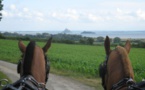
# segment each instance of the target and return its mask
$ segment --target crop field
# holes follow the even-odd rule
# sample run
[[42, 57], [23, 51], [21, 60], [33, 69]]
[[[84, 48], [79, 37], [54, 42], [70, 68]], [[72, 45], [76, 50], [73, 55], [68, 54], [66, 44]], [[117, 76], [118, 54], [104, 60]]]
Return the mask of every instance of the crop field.
[[[86, 76], [88, 78], [92, 78], [99, 77], [98, 73], [98, 69], [99, 65], [105, 58], [105, 54], [104, 47], [102, 46], [95, 46], [85, 45], [81, 45], [63, 44], [53, 43], [49, 51], [48, 49], [47, 56], [48, 56], [51, 63], [51, 67], [59, 71], [61, 71], [75, 74], [75, 73]], [[18, 62], [21, 57], [21, 53], [19, 50], [18, 45], [18, 41], [12, 40], [4, 40], [0, 39], [0, 60], [3, 60], [14, 63], [18, 63]], [[132, 63], [135, 74], [135, 80], [137, 81], [141, 81], [144, 77], [145, 79], [145, 49], [143, 48], [132, 48], [130, 53], [129, 56]], [[37, 46], [38, 45], [42, 47], [45, 43], [43, 42], [37, 42]], [[25, 41], [25, 45], [27, 45], [29, 43]], [[114, 48], [113, 46], [112, 48]]]

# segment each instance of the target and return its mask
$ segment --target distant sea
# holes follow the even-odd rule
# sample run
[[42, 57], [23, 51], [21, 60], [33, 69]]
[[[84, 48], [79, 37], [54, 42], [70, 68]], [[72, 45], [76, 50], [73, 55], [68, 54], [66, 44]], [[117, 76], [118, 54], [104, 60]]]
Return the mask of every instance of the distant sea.
[[[80, 34], [84, 31], [72, 31], [69, 33], [67, 34], [73, 34], [80, 35], [88, 37], [100, 37], [98, 36], [106, 37], [106, 35], [107, 35], [112, 38], [116, 37], [125, 38], [129, 38], [127, 39], [132, 38], [134, 38], [132, 39], [137, 38], [141, 39], [141, 38], [145, 39], [145, 31], [89, 31], [87, 32], [92, 32], [94, 33], [86, 34]], [[45, 33], [54, 34], [52, 35], [62, 33], [62, 31], [15, 31], [13, 32], [17, 32], [17, 33], [25, 35], [26, 34], [30, 34], [35, 35], [39, 33], [42, 34], [40, 33]]]

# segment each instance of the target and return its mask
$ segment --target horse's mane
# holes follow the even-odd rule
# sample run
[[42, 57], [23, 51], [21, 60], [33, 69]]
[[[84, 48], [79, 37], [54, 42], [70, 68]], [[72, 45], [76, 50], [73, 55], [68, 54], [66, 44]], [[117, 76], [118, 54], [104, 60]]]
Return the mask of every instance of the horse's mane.
[[30, 75], [31, 73], [31, 67], [33, 56], [34, 51], [35, 47], [35, 42], [33, 41], [31, 41], [28, 45], [26, 49], [25, 56], [24, 54], [23, 67], [23, 75]]
[[120, 46], [117, 46], [117, 48], [115, 50], [119, 53], [120, 57], [121, 58], [119, 58], [122, 65], [124, 71], [124, 75], [127, 77], [131, 77], [131, 75], [133, 71], [132, 70], [132, 66], [130, 60], [128, 56], [128, 52], [127, 54], [126, 49]]

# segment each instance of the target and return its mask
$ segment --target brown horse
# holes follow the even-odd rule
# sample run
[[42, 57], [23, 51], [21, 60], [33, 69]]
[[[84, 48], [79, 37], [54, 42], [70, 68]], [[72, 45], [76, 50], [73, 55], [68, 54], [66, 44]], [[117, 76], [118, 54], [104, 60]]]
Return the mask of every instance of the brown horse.
[[130, 41], [126, 41], [126, 43], [124, 47], [118, 46], [113, 50], [110, 49], [110, 40], [108, 36], [107, 36], [105, 40], [104, 47], [105, 45], [106, 56], [106, 60], [101, 64], [100, 65], [99, 70], [100, 76], [102, 79], [102, 85], [104, 89], [105, 90], [127, 90], [128, 86], [129, 85], [134, 83], [134, 74], [132, 66], [128, 55], [130, 51], [131, 46]]
[[17, 68], [19, 69], [17, 69], [20, 74], [20, 79], [14, 83], [7, 86], [2, 90], [46, 90], [45, 85], [47, 81], [48, 76], [50, 67], [49, 64], [48, 59], [47, 61], [46, 56], [45, 54], [50, 47], [51, 46], [51, 42], [52, 38], [50, 38], [47, 42], [45, 46], [42, 48], [41, 48], [34, 43], [36, 42], [32, 41], [30, 42], [27, 47], [24, 45], [22, 41], [19, 41], [18, 45], [20, 50], [22, 53], [22, 59]]

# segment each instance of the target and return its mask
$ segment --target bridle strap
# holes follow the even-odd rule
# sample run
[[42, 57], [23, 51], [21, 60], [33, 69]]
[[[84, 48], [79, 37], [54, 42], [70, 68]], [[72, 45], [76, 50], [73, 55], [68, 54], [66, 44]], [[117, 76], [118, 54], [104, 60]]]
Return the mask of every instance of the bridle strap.
[[125, 78], [121, 80], [117, 83], [113, 85], [111, 90], [118, 90], [126, 86], [129, 86], [135, 84], [135, 83], [132, 78]]
[[39, 88], [45, 88], [46, 85], [43, 83], [39, 83], [30, 75], [25, 78], [23, 79], [27, 81], [28, 80], [29, 81]]
[[26, 90], [46, 90], [48, 89], [44, 86], [47, 86], [43, 83], [39, 83], [32, 77], [34, 76], [29, 75], [28, 76], [24, 76], [19, 80], [12, 84], [9, 84], [5, 86], [2, 90], [8, 90], [6, 89], [17, 90], [23, 90], [23, 88]]

